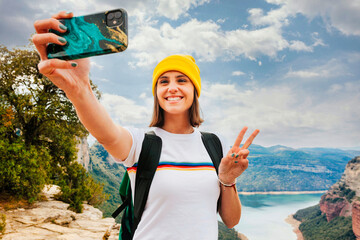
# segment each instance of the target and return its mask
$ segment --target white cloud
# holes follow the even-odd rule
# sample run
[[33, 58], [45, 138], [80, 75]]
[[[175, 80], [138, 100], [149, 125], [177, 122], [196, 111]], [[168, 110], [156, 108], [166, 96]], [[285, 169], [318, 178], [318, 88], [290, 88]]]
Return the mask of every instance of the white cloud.
[[335, 78], [341, 76], [347, 76], [351, 73], [348, 72], [346, 64], [345, 65], [343, 61], [344, 56], [342, 56], [337, 59], [331, 59], [327, 62], [323, 64], [315, 65], [313, 64], [311, 67], [303, 69], [297, 70], [290, 69], [285, 75], [284, 77], [287, 78], [294, 78], [309, 79], [314, 80], [315, 77], [318, 80], [330, 78]]
[[197, 60], [210, 62], [214, 61], [218, 58], [222, 58], [227, 60], [231, 60], [241, 56], [254, 60], [259, 56], [264, 55], [275, 58], [278, 52], [289, 47], [289, 43], [282, 37], [280, 30], [272, 26], [254, 30], [247, 30], [239, 29], [231, 31], [223, 31], [218, 24], [210, 20], [203, 22], [196, 19], [192, 19], [175, 28], [167, 23], [162, 24], [159, 29], [149, 25], [140, 27], [138, 32], [134, 37], [131, 45], [132, 55], [136, 58], [136, 62], [132, 62], [131, 65], [139, 67], [152, 65], [168, 55], [177, 53], [190, 54], [195, 56]]
[[245, 73], [241, 71], [233, 71], [232, 74], [232, 76], [240, 76], [245, 75]]
[[231, 143], [244, 125], [248, 126], [250, 131], [259, 128], [261, 132], [255, 141], [256, 144], [269, 145], [281, 144], [296, 147], [315, 147], [320, 146], [335, 147], [351, 145], [359, 141], [360, 128], [358, 124], [360, 117], [360, 87], [353, 83], [348, 82], [332, 88], [342, 89], [342, 91], [330, 92], [324, 95], [322, 101], [317, 101], [317, 96], [304, 94], [301, 90], [284, 85], [280, 85], [267, 88], [256, 86], [247, 88], [233, 84], [204, 84], [200, 101], [205, 117], [204, 129], [209, 129], [222, 134]]
[[328, 75], [328, 73], [327, 72], [323, 72], [323, 76], [321, 73], [313, 71], [307, 70], [309, 71], [304, 70], [294, 71], [290, 70], [286, 75], [285, 77], [288, 78], [308, 78], [323, 77], [327, 77]]
[[178, 19], [181, 15], [185, 14], [191, 7], [195, 7], [201, 5], [210, 1], [211, 0], [158, 0], [157, 12], [161, 15], [173, 20], [174, 20]]
[[314, 32], [313, 34], [312, 32], [312, 37], [314, 41], [313, 45], [312, 45], [313, 47], [320, 46], [327, 46], [327, 43], [326, 45], [320, 37], [319, 39], [319, 34], [318, 32]]
[[332, 85], [331, 85], [328, 91], [328, 93], [335, 93], [341, 91], [343, 88], [344, 87], [340, 84], [334, 84]]
[[288, 18], [290, 14], [286, 8], [284, 7], [281, 8], [269, 11], [266, 15], [264, 15], [264, 11], [261, 9], [257, 8], [249, 9], [248, 11], [250, 15], [248, 18], [252, 25], [257, 26], [275, 26], [279, 28], [280, 28], [285, 25], [285, 26], [289, 24]]
[[222, 19], [218, 19], [216, 22], [220, 24], [222, 24], [226, 22], [226, 18], [220, 18]]
[[143, 127], [148, 125], [150, 120], [152, 108], [146, 105], [140, 105], [136, 104], [133, 100], [128, 99], [122, 96], [111, 94], [106, 93], [102, 95], [101, 102], [105, 108], [110, 114], [113, 120], [118, 124], [125, 126], [141, 126]]
[[93, 59], [90, 60], [90, 65], [92, 68], [96, 68], [100, 70], [104, 69], [104, 66], [99, 64]]
[[[321, 16], [325, 23], [327, 23], [331, 29], [331, 27], [337, 29], [345, 35], [355, 35], [360, 36], [360, 24], [359, 26], [360, 18], [360, 5], [358, 0], [345, 0], [341, 1], [335, 0], [319, 0], [315, 1], [311, 0], [304, 0], [300, 1], [296, 0], [265, 0], [270, 3], [282, 6], [278, 9], [272, 10], [265, 16], [258, 10], [250, 11], [252, 20], [254, 24], [267, 24], [286, 23], [286, 19], [299, 13], [304, 15], [313, 20], [316, 16]], [[256, 15], [259, 19], [255, 19]]]
[[102, 82], [110, 82], [110, 80], [106, 78], [96, 78], [94, 79]]
[[313, 50], [313, 48], [309, 46], [307, 46], [304, 42], [295, 40], [291, 41], [290, 44], [289, 48], [290, 50], [299, 51], [297, 52], [301, 51], [312, 52]]
[[233, 31], [229, 31], [225, 33], [226, 38], [225, 41], [227, 44], [226, 48], [224, 51], [230, 58], [239, 56], [243, 55], [248, 58], [255, 61], [257, 57], [263, 55], [275, 58], [278, 52], [283, 50], [289, 46], [288, 42], [285, 40], [281, 34], [281, 30], [275, 27], [271, 26], [255, 30], [244, 30], [238, 29]]

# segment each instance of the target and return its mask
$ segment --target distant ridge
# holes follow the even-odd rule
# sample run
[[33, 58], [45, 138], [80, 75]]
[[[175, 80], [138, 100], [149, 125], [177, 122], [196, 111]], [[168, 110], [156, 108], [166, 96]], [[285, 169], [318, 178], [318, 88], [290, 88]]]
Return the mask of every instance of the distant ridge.
[[237, 186], [239, 191], [246, 192], [290, 191], [319, 191], [326, 190], [340, 178], [348, 161], [357, 155], [360, 155], [360, 151], [345, 150], [334, 148], [293, 148], [281, 145], [277, 145], [269, 147], [265, 147], [258, 145], [253, 145], [248, 149], [250, 150], [249, 161], [249, 168], [239, 177]]

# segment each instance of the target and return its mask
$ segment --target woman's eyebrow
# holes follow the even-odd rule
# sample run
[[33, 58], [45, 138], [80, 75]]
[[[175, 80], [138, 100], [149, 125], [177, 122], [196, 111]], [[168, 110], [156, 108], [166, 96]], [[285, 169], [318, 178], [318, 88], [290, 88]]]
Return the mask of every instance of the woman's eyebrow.
[[187, 77], [186, 75], [180, 74], [182, 75], [177, 75], [176, 78]]

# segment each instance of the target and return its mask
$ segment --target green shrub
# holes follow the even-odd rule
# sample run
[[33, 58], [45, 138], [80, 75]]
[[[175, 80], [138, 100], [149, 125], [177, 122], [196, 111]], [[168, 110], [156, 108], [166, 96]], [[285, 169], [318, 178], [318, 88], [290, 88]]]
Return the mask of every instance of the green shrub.
[[[0, 213], [0, 235], [2, 235], [5, 231], [6, 223], [6, 215]], [[1, 236], [0, 237], [1, 239]]]
[[219, 221], [218, 222], [218, 226], [219, 234], [218, 239], [221, 240], [240, 240], [240, 239], [236, 230], [227, 228], [225, 224], [223, 222]]
[[87, 187], [90, 191], [90, 196], [87, 200], [89, 204], [94, 206], [97, 207], [102, 204], [109, 199], [110, 195], [105, 193], [104, 192], [104, 184], [100, 183], [97, 183], [90, 175], [87, 179], [86, 184]]
[[331, 203], [335, 203], [339, 202], [344, 201], [344, 198], [334, 197], [336, 198], [327, 198], [326, 201]]
[[345, 196], [349, 203], [351, 203], [353, 198], [355, 197], [356, 193], [355, 191], [351, 190], [345, 195], [347, 196]]
[[66, 202], [70, 204], [69, 208], [76, 212], [82, 212], [83, 207], [82, 204], [85, 200], [86, 201], [91, 204], [100, 204], [106, 200], [106, 195], [102, 191], [102, 186], [94, 181], [93, 179], [79, 163], [73, 161], [68, 167], [64, 169], [64, 174], [62, 174], [61, 178], [58, 182], [62, 192], [61, 195], [57, 196], [59, 200]]
[[0, 192], [6, 192], [16, 197], [28, 200], [30, 203], [37, 200], [38, 194], [43, 188], [48, 179], [47, 172], [49, 168], [49, 163], [51, 158], [46, 149], [42, 147], [31, 146], [27, 146], [21, 141], [10, 143], [6, 140], [0, 140]]

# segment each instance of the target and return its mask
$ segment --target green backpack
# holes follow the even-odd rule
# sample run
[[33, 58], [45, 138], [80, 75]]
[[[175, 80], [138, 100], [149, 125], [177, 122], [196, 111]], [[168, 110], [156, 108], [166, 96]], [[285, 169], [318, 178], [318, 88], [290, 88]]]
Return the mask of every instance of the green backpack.
[[[111, 216], [115, 218], [124, 210], [125, 210], [122, 217], [119, 238], [119, 240], [131, 240], [139, 223], [146, 204], [151, 183], [159, 163], [162, 145], [161, 138], [155, 135], [153, 131], [146, 133], [137, 165], [134, 202], [132, 200], [132, 193], [129, 176], [127, 172], [125, 173], [120, 186], [120, 196], [123, 202]], [[201, 132], [203, 143], [212, 161], [217, 172], [223, 153], [221, 143], [218, 137], [214, 134], [205, 132]]]

